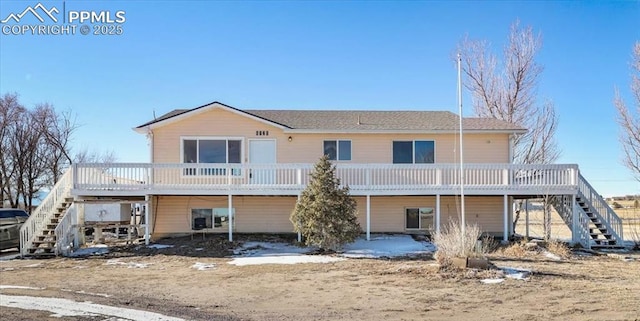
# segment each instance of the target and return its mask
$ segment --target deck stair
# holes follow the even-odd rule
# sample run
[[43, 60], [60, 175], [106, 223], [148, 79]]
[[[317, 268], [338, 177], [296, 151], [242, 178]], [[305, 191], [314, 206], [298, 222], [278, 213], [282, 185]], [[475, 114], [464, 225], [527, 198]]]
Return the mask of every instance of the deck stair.
[[[595, 191], [582, 175], [579, 175], [578, 192], [576, 195], [576, 216], [573, 215], [572, 195], [564, 195], [554, 196], [550, 198], [550, 202], [567, 225], [578, 235], [574, 235], [574, 241], [577, 240], [584, 248], [599, 249], [624, 249], [622, 221], [606, 202], [602, 196]], [[577, 220], [574, 227], [574, 218], [578, 219]]]
[[72, 179], [72, 170], [67, 170], [42, 202], [31, 214], [29, 218], [23, 225], [20, 231], [20, 251], [22, 256], [43, 257], [52, 257], [57, 255], [56, 249], [57, 241], [55, 230], [73, 203], [74, 199], [71, 195]]

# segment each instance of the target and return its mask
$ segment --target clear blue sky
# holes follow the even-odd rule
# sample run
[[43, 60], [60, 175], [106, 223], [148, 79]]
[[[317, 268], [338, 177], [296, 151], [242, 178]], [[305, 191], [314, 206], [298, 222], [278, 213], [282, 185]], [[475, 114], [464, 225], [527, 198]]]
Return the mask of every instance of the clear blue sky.
[[[23, 35], [0, 35], [0, 93], [17, 92], [23, 104], [30, 106], [42, 102], [51, 102], [58, 110], [72, 110], [82, 127], [75, 133], [75, 149], [114, 150], [120, 162], [144, 162], [149, 160], [146, 139], [130, 129], [174, 108], [191, 108], [213, 101], [220, 101], [238, 108], [321, 109], [375, 109], [450, 110], [456, 112], [456, 70], [451, 58], [457, 44], [464, 35], [490, 41], [497, 51], [501, 51], [511, 24], [516, 19], [542, 33], [544, 44], [537, 61], [546, 67], [540, 81], [539, 96], [554, 101], [560, 118], [558, 141], [563, 153], [558, 163], [577, 163], [588, 180], [604, 195], [640, 193], [640, 185], [622, 165], [613, 103], [614, 87], [618, 87], [630, 103], [629, 64], [633, 42], [640, 40], [640, 1], [486, 2], [446, 1], [366, 2], [317, 1], [310, 2], [105, 1], [65, 1], [66, 10], [126, 11], [123, 34], [118, 36], [74, 35], [43, 36]], [[35, 6], [38, 1], [0, 1], [0, 21], [13, 12], [19, 13], [28, 5]], [[41, 1], [47, 7], [63, 8], [63, 1]], [[470, 116], [471, 100], [465, 94], [465, 114]], [[21, 23], [38, 23], [27, 17]]]

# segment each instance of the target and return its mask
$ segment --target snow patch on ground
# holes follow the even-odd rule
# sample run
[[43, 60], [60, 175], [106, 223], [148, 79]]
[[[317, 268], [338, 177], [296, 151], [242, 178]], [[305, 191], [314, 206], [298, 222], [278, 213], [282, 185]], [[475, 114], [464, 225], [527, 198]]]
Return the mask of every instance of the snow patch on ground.
[[0, 289], [20, 289], [39, 290], [43, 290], [46, 288], [36, 287], [23, 286], [7, 285], [0, 285]]
[[301, 255], [312, 251], [315, 249], [304, 247], [300, 247], [285, 243], [277, 242], [246, 242], [239, 248], [234, 250], [234, 255], [244, 257], [257, 257], [272, 256], [295, 255]]
[[77, 291], [76, 291], [69, 289], [61, 289], [61, 291], [68, 292], [72, 292], [77, 294], [81, 294], [94, 296], [98, 296], [108, 298], [112, 296], [110, 295], [101, 293], [97, 293], [87, 292], [83, 290]]
[[121, 259], [110, 259], [103, 265], [120, 265], [125, 266], [128, 268], [147, 268], [151, 263], [145, 263], [127, 262], [123, 262], [119, 260]]
[[190, 267], [198, 270], [201, 271], [215, 269], [216, 265], [213, 263], [208, 263], [196, 262], [195, 264]]
[[546, 251], [544, 252], [544, 256], [552, 260], [555, 260], [558, 261], [563, 259], [559, 256], [550, 252]]
[[497, 267], [500, 269], [504, 272], [505, 276], [505, 277], [513, 279], [522, 280], [529, 280], [530, 275], [532, 274], [532, 270], [523, 269], [508, 267]]
[[80, 257], [98, 255], [103, 255], [109, 253], [109, 250], [107, 245], [103, 244], [97, 244], [89, 247], [83, 248], [78, 249], [73, 252], [69, 254], [69, 257]]
[[[116, 320], [147, 321], [184, 321], [184, 319], [172, 317], [148, 311], [130, 309], [121, 307], [115, 307], [87, 302], [77, 302], [71, 300], [56, 298], [4, 295], [0, 294], [0, 306], [32, 310], [48, 311], [52, 312], [52, 317], [95, 316], [106, 316], [119, 318]], [[113, 320], [112, 317], [107, 320]]]
[[407, 256], [416, 255], [435, 252], [435, 248], [431, 243], [415, 241], [410, 235], [372, 235], [370, 242], [363, 238], [359, 238], [354, 242], [345, 246], [342, 253], [338, 255], [342, 257], [319, 255], [308, 255], [308, 253], [317, 250], [314, 248], [300, 247], [285, 243], [263, 242], [246, 242], [239, 248], [234, 251], [235, 258], [228, 264], [238, 265], [277, 264], [318, 263], [328, 263], [341, 261], [347, 258], [373, 258]]
[[345, 246], [342, 256], [349, 258], [373, 258], [388, 257], [413, 256], [423, 254], [432, 253], [436, 251], [435, 247], [432, 243], [415, 241], [410, 235], [372, 235], [369, 241], [363, 238], [359, 238], [354, 242]]
[[344, 259], [330, 256], [314, 255], [305, 255], [316, 249], [295, 246], [287, 243], [267, 242], [246, 242], [238, 249], [234, 250], [235, 259], [227, 263], [238, 266], [254, 265], [269, 264], [287, 264], [310, 263], [328, 263], [345, 260]]
[[488, 279], [484, 279], [480, 280], [481, 283], [488, 284], [498, 284], [504, 282], [506, 278], [520, 280], [528, 281], [532, 272], [531, 270], [517, 268], [507, 267], [498, 267], [498, 269], [502, 271], [503, 277], [494, 278]]
[[163, 249], [170, 248], [174, 247], [174, 245], [158, 244], [151, 244], [153, 245], [149, 245], [146, 247], [153, 249]]

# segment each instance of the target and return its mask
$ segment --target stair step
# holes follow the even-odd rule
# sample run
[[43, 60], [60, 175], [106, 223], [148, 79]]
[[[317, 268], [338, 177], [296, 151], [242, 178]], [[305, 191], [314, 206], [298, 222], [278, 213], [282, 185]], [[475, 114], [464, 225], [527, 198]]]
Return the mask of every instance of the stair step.
[[625, 246], [621, 245], [613, 244], [615, 245], [594, 244], [596, 245], [591, 245], [591, 248], [594, 249], [625, 249]]
[[616, 245], [616, 240], [608, 239], [596, 239], [592, 240], [594, 241], [596, 245]]
[[31, 242], [33, 243], [31, 244], [38, 245], [39, 248], [39, 245], [46, 244], [54, 244], [58, 241], [54, 240], [35, 240]]
[[607, 239], [611, 239], [612, 235], [613, 234], [597, 233], [590, 233], [591, 237], [595, 239], [596, 238], [601, 235], [605, 237]]
[[28, 249], [28, 253], [32, 255], [45, 254], [49, 253], [50, 254], [54, 254], [54, 248], [56, 247], [51, 246], [43, 247], [45, 246], [41, 247], [32, 247]]

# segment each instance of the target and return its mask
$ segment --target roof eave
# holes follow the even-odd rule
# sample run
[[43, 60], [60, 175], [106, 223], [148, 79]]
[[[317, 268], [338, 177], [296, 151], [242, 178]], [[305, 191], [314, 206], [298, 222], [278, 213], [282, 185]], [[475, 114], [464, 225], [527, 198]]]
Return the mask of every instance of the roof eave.
[[[315, 134], [321, 134], [325, 133], [334, 134], [458, 134], [459, 130], [331, 130], [309, 129], [284, 129], [283, 132], [286, 133]], [[495, 130], [487, 129], [471, 129], [463, 131], [463, 134], [485, 134], [489, 133], [496, 134], [523, 134], [527, 132], [527, 130], [521, 129], [512, 129], [514, 130], [504, 129]]]
[[236, 108], [224, 104], [216, 101], [178, 114], [161, 120], [149, 122], [134, 128], [134, 131], [144, 134], [150, 130], [183, 120], [183, 119], [217, 108], [223, 109], [236, 114], [282, 129], [288, 129], [288, 127], [279, 123], [260, 117]]

